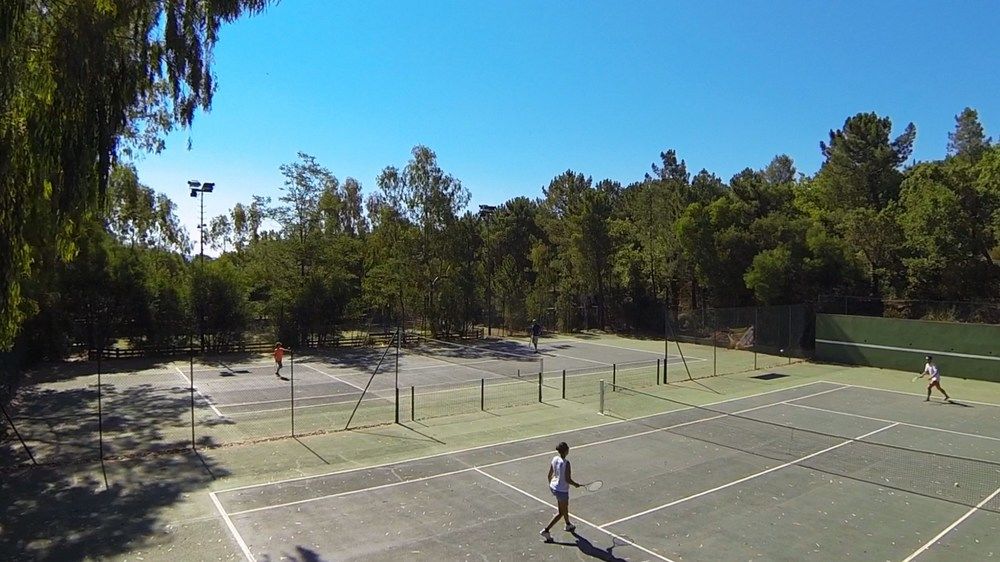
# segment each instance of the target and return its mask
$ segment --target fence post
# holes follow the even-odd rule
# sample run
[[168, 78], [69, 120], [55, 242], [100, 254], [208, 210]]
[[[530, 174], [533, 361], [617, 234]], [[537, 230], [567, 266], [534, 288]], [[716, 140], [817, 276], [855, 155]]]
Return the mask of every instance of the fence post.
[[713, 377], [717, 376], [718, 372], [717, 363], [717, 333], [718, 325], [717, 318], [713, 311], [713, 320], [711, 330], [711, 335], [713, 351]]
[[656, 385], [660, 385], [660, 360], [661, 359], [657, 358], [656, 369]]
[[294, 400], [295, 396], [294, 388], [294, 367], [295, 363], [294, 358], [294, 352], [290, 352], [290, 386], [291, 408], [291, 436], [295, 437], [295, 404]]
[[541, 403], [543, 402], [543, 373], [540, 371], [538, 374], [538, 402]]
[[480, 394], [480, 399], [481, 411], [485, 411], [485, 379], [481, 377]]
[[102, 360], [103, 350], [99, 349], [98, 351], [97, 370], [97, 394], [98, 414], [99, 436], [99, 459], [103, 464], [103, 426], [102, 403]]
[[395, 388], [395, 400], [394, 404], [395, 408], [395, 423], [398, 424], [400, 423], [399, 395], [399, 388], [397, 385]]
[[599, 382], [599, 413], [604, 416], [605, 413], [605, 382], [603, 378]]
[[791, 358], [792, 331], [792, 305], [788, 305], [788, 323], [787, 328], [788, 334], [786, 352], [788, 358], [788, 362], [789, 366], [792, 363]]
[[191, 428], [192, 450], [196, 450], [195, 418], [195, 393], [194, 370], [194, 358], [193, 353], [189, 353], [189, 368], [190, 390], [191, 420]]
[[561, 395], [562, 399], [566, 399], [566, 371], [564, 368], [562, 371], [562, 390]]
[[616, 379], [616, 365], [614, 362], [612, 365], [612, 392], [615, 392], [617, 384]]
[[415, 421], [415, 395], [414, 386], [411, 385], [411, 421]]
[[758, 313], [759, 307], [754, 306], [754, 310], [753, 335], [753, 344], [754, 366], [754, 370], [758, 370], [758, 355], [757, 348], [758, 350], [757, 342], [759, 337], [758, 324]]

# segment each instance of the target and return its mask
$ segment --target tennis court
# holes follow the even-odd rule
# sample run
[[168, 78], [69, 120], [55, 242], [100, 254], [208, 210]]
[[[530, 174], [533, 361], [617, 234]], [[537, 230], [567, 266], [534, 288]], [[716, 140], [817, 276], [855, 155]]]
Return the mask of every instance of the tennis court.
[[[579, 430], [416, 459], [400, 463], [228, 489], [210, 494], [246, 559], [425, 560], [489, 559], [608, 560], [852, 559], [905, 560], [985, 559], [1000, 552], [1000, 406], [970, 402], [958, 404], [924, 403], [921, 396], [829, 382], [814, 382], [696, 407], [667, 400], [669, 389], [654, 394], [622, 387], [606, 389], [604, 407], [609, 422]], [[554, 511], [543, 476], [557, 440], [569, 442], [575, 480], [605, 482], [599, 492], [574, 492], [571, 507], [578, 528], [575, 534], [554, 531], [555, 544], [542, 543], [537, 533]]]
[[[545, 342], [536, 353], [523, 343], [505, 340], [489, 340], [476, 345], [461, 345], [442, 342], [416, 350], [403, 348], [398, 359], [398, 379], [395, 353], [391, 348], [384, 358], [381, 349], [344, 349], [335, 354], [306, 356], [286, 365], [282, 372], [283, 378], [274, 377], [273, 364], [198, 366], [193, 370], [198, 394], [217, 417], [238, 419], [242, 415], [258, 416], [270, 412], [287, 412], [291, 398], [291, 384], [294, 377], [296, 409], [355, 404], [371, 378], [371, 383], [365, 402], [393, 406], [396, 385], [405, 390], [414, 387], [423, 394], [453, 394], [457, 388], [487, 379], [493, 384], [504, 384], [503, 379], [520, 379], [534, 383], [542, 370], [551, 377], [560, 377], [563, 370], [570, 379], [580, 378], [579, 387], [593, 395], [598, 377], [610, 378], [613, 364], [621, 365], [621, 373], [638, 372], [653, 385], [657, 380], [656, 365], [658, 361], [679, 366], [682, 361], [679, 356], [669, 355], [664, 362], [662, 352], [570, 340]], [[704, 359], [689, 357], [688, 361], [699, 361]], [[376, 365], [380, 372], [372, 378]]]

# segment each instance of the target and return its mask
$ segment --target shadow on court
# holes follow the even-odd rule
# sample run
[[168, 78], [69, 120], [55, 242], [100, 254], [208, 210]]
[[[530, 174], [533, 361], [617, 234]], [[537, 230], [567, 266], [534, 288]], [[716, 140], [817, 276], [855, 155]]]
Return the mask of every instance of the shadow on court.
[[606, 548], [601, 548], [595, 545], [589, 540], [577, 531], [572, 533], [575, 539], [575, 542], [561, 541], [554, 541], [546, 544], [568, 547], [575, 547], [579, 549], [580, 555], [608, 562], [626, 562], [626, 559], [618, 557], [613, 553], [615, 546], [610, 546]]
[[324, 562], [328, 560], [312, 550], [301, 546], [295, 546], [295, 554], [283, 554], [276, 558], [266, 555], [260, 559], [263, 562], [271, 562], [272, 560], [276, 560], [298, 562]]
[[109, 464], [107, 488], [100, 466], [74, 467], [43, 466], [4, 475], [0, 484], [0, 550], [5, 560], [51, 560], [68, 561], [106, 559], [141, 550], [148, 551], [172, 531], [161, 515], [165, 509], [182, 502], [191, 494], [203, 492], [212, 480], [209, 470], [217, 476], [228, 475], [227, 471], [210, 461], [187, 454], [159, 458], [154, 461], [140, 460]]

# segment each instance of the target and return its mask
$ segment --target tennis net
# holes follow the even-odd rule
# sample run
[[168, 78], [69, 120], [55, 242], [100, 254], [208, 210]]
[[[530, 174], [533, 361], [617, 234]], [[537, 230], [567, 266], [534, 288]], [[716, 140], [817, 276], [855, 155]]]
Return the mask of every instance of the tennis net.
[[[732, 413], [687, 403], [627, 387], [604, 382], [603, 388], [602, 412], [627, 419], [653, 429], [779, 462], [790, 463], [826, 474], [868, 483], [881, 487], [1000, 513], [1000, 463], [991, 461], [909, 448], [758, 419], [744, 414]], [[684, 413], [684, 421], [678, 424], [676, 415], [652, 413], [668, 411]]]
[[432, 338], [416, 334], [405, 334], [402, 340], [402, 347], [408, 351], [472, 369], [513, 378], [519, 378], [523, 376], [534, 376], [543, 371], [543, 360], [535, 354], [521, 354], [494, 349], [484, 346], [467, 345]]

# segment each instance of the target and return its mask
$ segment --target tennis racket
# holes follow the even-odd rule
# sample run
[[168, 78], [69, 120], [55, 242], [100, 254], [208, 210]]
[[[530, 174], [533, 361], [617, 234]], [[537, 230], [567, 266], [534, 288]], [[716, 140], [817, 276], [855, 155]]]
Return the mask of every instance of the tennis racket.
[[913, 378], [911, 382], [915, 382], [924, 376], [922, 375], [924, 374], [919, 374]]
[[599, 490], [603, 487], [603, 481], [597, 480], [584, 485], [587, 490], [591, 492], [595, 492]]

